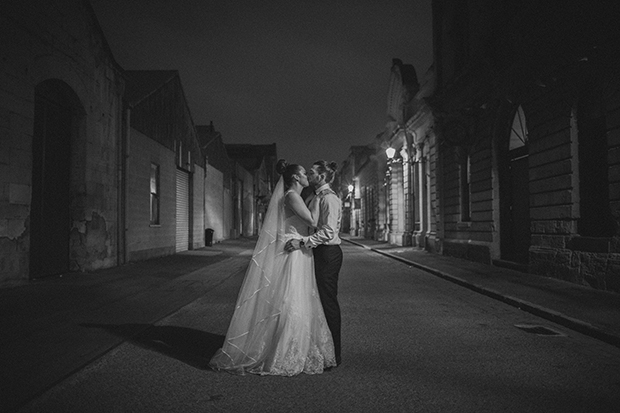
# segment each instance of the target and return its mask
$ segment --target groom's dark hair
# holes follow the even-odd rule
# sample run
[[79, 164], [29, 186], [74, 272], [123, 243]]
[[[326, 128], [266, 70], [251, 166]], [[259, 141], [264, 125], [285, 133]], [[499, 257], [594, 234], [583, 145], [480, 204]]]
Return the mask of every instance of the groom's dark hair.
[[329, 162], [324, 160], [320, 160], [313, 163], [317, 168], [319, 174], [324, 174], [326, 183], [331, 184], [334, 180], [338, 165], [337, 163], [333, 161]]

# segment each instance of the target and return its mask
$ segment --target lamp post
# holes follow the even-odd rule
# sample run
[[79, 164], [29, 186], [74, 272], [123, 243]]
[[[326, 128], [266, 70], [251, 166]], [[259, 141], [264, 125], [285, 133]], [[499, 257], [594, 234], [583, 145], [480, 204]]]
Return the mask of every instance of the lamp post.
[[347, 204], [349, 206], [346, 212], [348, 224], [348, 230], [349, 234], [353, 235], [357, 235], [356, 232], [356, 226], [354, 218], [355, 214], [354, 184], [349, 184], [347, 187]]
[[388, 147], [385, 151], [387, 158], [387, 169], [386, 173], [387, 177], [387, 187], [386, 194], [387, 202], [386, 225], [386, 239], [389, 243], [390, 238], [390, 234], [392, 231], [392, 201], [393, 194], [391, 174], [392, 172], [392, 165], [396, 151], [393, 147]]

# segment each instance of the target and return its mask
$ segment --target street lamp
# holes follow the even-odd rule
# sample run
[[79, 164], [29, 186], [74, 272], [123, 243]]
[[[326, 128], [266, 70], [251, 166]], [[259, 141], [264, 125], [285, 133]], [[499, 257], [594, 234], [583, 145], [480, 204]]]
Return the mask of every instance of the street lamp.
[[351, 184], [349, 184], [347, 188], [349, 193], [352, 193], [354, 188], [355, 187]]
[[396, 150], [394, 148], [390, 147], [388, 147], [385, 151], [388, 159], [391, 160], [392, 160], [395, 154]]

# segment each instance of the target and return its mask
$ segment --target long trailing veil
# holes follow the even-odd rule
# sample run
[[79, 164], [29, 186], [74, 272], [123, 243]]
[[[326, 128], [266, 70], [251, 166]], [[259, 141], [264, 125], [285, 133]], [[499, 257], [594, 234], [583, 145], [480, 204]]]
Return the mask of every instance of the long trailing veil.
[[272, 195], [253, 255], [238, 296], [234, 313], [223, 346], [211, 360], [210, 366], [215, 369], [222, 369], [241, 374], [248, 370], [265, 362], [263, 349], [271, 347], [281, 308], [273, 305], [279, 301], [274, 295], [281, 293], [270, 287], [277, 277], [282, 276], [286, 253], [284, 249], [285, 239], [284, 190], [283, 178], [280, 178]]

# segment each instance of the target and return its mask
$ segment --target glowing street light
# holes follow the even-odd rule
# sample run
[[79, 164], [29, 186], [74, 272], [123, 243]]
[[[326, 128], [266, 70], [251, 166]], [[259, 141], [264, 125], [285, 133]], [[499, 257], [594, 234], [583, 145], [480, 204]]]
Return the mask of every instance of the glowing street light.
[[394, 156], [396, 151], [394, 148], [390, 147], [388, 147], [385, 152], [386, 152], [387, 158], [391, 160]]
[[353, 192], [354, 186], [351, 184], [349, 184], [347, 188], [349, 193]]

